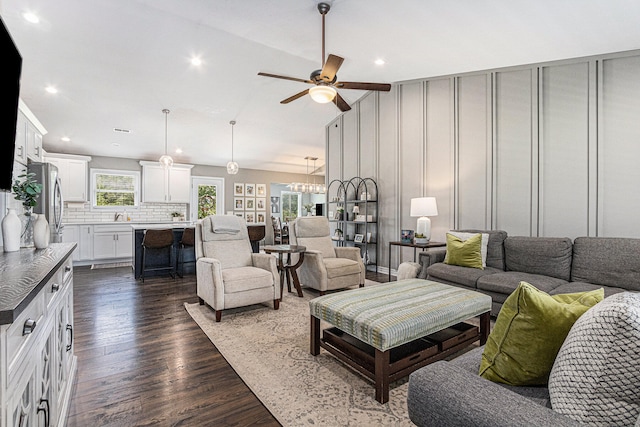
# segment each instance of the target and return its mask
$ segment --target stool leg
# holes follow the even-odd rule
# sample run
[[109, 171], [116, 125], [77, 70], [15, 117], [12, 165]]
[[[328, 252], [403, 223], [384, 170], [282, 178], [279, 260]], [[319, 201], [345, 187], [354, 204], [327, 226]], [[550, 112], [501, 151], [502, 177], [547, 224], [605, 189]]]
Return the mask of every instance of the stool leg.
[[142, 264], [141, 275], [142, 281], [144, 284], [144, 276], [145, 268], [146, 262], [145, 264], [146, 258], [146, 247], [143, 246], [142, 260]]

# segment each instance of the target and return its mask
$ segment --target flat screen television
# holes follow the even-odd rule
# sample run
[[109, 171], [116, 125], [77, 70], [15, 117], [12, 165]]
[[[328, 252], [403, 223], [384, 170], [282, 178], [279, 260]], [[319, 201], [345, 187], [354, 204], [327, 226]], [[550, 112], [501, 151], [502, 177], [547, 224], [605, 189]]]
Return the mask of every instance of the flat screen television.
[[22, 63], [22, 58], [8, 30], [0, 16], [0, 60], [3, 76], [0, 81], [0, 191], [10, 191], [12, 182], [16, 131], [20, 90], [20, 82]]

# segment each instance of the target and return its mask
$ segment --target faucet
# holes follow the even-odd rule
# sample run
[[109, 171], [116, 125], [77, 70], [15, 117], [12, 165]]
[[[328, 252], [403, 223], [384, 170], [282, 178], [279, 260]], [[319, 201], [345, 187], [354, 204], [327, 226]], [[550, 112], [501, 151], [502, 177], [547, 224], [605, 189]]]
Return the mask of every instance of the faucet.
[[115, 216], [114, 221], [116, 221], [117, 222], [120, 217], [121, 219], [123, 214], [121, 213], [115, 213]]

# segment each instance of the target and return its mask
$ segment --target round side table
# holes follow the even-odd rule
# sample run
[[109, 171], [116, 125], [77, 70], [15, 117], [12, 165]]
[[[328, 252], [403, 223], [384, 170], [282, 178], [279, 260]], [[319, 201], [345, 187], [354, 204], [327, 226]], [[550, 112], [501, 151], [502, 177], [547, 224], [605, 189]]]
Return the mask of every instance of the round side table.
[[[268, 245], [264, 247], [264, 252], [269, 254], [274, 253], [278, 253], [278, 269], [280, 273], [280, 278], [281, 300], [283, 289], [284, 281], [286, 277], [289, 292], [291, 292], [291, 283], [293, 280], [293, 284], [297, 292], [298, 297], [303, 297], [301, 286], [296, 271], [296, 269], [302, 265], [304, 258], [305, 246], [295, 245]], [[299, 253], [299, 258], [298, 262], [292, 265], [291, 262], [291, 253]], [[288, 256], [285, 264], [284, 260], [284, 255]]]

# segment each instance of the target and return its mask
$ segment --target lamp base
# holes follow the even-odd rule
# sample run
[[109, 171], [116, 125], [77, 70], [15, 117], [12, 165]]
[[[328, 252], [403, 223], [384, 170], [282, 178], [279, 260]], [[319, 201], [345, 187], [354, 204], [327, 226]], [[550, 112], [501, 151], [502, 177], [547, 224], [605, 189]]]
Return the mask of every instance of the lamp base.
[[421, 234], [429, 241], [431, 237], [431, 222], [429, 218], [427, 217], [419, 217], [417, 221], [416, 235], [417, 234]]

